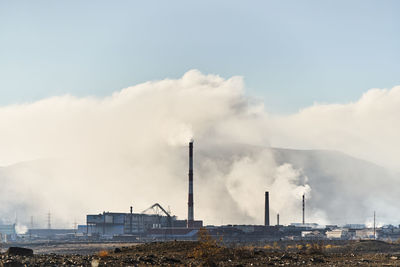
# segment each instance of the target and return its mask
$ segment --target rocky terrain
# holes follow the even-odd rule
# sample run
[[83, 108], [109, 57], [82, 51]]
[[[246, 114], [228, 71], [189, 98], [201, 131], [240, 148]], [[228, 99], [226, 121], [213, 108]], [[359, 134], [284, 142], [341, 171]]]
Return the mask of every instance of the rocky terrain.
[[91, 255], [69, 254], [27, 254], [10, 251], [2, 253], [0, 266], [122, 266], [228, 266], [400, 266], [400, 245], [375, 241], [353, 242], [340, 247], [327, 244], [313, 243], [302, 245], [293, 244], [284, 248], [277, 243], [273, 246], [268, 245], [264, 247], [248, 246], [233, 247], [220, 245], [213, 241], [198, 241], [194, 242], [175, 241], [171, 242], [158, 242], [132, 246], [118, 247], [108, 251], [100, 251]]

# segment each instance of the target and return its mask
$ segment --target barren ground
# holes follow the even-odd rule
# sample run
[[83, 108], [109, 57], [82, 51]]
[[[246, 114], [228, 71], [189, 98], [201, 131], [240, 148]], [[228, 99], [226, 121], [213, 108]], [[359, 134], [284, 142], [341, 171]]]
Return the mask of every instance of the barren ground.
[[[400, 266], [400, 245], [374, 241], [350, 242], [344, 245], [335, 245], [319, 243], [311, 243], [299, 245], [294, 242], [290, 245], [277, 243], [265, 246], [239, 246], [233, 247], [223, 246], [208, 240], [200, 242], [190, 242], [180, 241], [149, 243], [137, 245], [127, 244], [113, 244], [111, 248], [106, 245], [96, 244], [79, 245], [72, 249], [73, 245], [67, 244], [68, 252], [83, 250], [87, 252], [87, 248], [98, 250], [90, 255], [81, 255], [87, 253], [67, 254], [63, 253], [51, 254], [42, 254], [40, 249], [35, 250], [35, 255], [31, 257], [21, 256], [13, 256], [2, 253], [0, 266], [128, 266], [144, 266], [148, 265], [163, 266], [307, 266]], [[61, 246], [53, 251], [66, 251]], [[105, 248], [110, 250], [103, 250]]]

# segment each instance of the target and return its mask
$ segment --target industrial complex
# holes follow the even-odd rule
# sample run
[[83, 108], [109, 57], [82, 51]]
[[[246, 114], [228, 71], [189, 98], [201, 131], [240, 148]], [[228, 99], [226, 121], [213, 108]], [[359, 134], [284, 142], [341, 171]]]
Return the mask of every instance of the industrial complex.
[[212, 236], [221, 237], [227, 242], [248, 242], [290, 240], [321, 240], [325, 239], [344, 240], [367, 239], [396, 240], [400, 238], [400, 226], [390, 225], [378, 228], [367, 228], [364, 224], [330, 225], [323, 226], [313, 223], [306, 223], [305, 216], [306, 205], [305, 200], [305, 195], [302, 196], [302, 222], [284, 226], [279, 224], [279, 214], [277, 214], [275, 226], [270, 224], [269, 198], [269, 192], [265, 192], [264, 225], [243, 225], [203, 226], [203, 220], [195, 220], [194, 214], [193, 187], [193, 155], [194, 143], [192, 139], [189, 143], [188, 199], [188, 214], [186, 220], [180, 220], [165, 209], [158, 202], [142, 212], [134, 212], [132, 206], [127, 213], [105, 212], [97, 214], [87, 214], [85, 225], [79, 225], [73, 229], [51, 229], [49, 221], [47, 229], [36, 229], [31, 226], [25, 234], [17, 235], [14, 224], [10, 225], [0, 225], [0, 238], [1, 242], [19, 241], [24, 240], [28, 241], [45, 239], [50, 240], [108, 240], [138, 242], [143, 242], [157, 240], [196, 240], [199, 229], [205, 227]]

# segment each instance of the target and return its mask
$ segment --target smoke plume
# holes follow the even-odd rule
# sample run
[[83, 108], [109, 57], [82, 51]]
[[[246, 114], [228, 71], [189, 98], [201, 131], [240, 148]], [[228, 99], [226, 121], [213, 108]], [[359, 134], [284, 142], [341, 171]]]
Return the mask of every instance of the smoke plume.
[[309, 149], [325, 149], [341, 151], [356, 157], [370, 161], [400, 172], [400, 164], [398, 160], [400, 153], [399, 122], [398, 117], [400, 113], [400, 85], [389, 89], [372, 89], [363, 94], [361, 98], [355, 102], [344, 104], [315, 104], [296, 113], [288, 116], [276, 116], [270, 119], [270, 125], [273, 130], [270, 134], [275, 146]]
[[[224, 79], [216, 75], [204, 75], [192, 69], [179, 79], [148, 82], [124, 89], [104, 98], [64, 96], [54, 97], [31, 103], [0, 107], [0, 157], [1, 201], [0, 214], [9, 221], [14, 219], [16, 211], [19, 222], [29, 224], [30, 216], [34, 216], [34, 225], [42, 227], [47, 224], [46, 214], [51, 211], [53, 227], [72, 227], [74, 221], [85, 223], [85, 214], [105, 211], [128, 212], [131, 205], [137, 213], [157, 202], [182, 219], [187, 217], [188, 163], [188, 142], [193, 137], [195, 141], [195, 156], [194, 189], [195, 219], [203, 219], [206, 224], [235, 223], [263, 223], [264, 211], [264, 191], [270, 191], [271, 218], [277, 212], [281, 213], [281, 223], [301, 221], [301, 195], [306, 192], [307, 202], [320, 197], [311, 184], [319, 185], [302, 171], [302, 167], [283, 162], [277, 162], [269, 146], [334, 149], [393, 167], [398, 167], [395, 160], [400, 142], [395, 138], [398, 133], [395, 116], [399, 111], [400, 87], [389, 90], [373, 90], [368, 92], [357, 102], [344, 105], [316, 105], [289, 116], [271, 116], [265, 113], [263, 104], [245, 95], [242, 77]], [[330, 210], [325, 208], [323, 201], [309, 205], [309, 219], [323, 223], [329, 221]]]
[[[0, 111], [1, 139], [0, 161], [3, 165], [17, 163], [2, 170], [1, 175], [3, 183], [1, 196], [3, 203], [1, 212], [9, 218], [16, 209], [21, 220], [28, 221], [29, 216], [34, 216], [34, 222], [42, 226], [46, 224], [46, 212], [51, 211], [55, 224], [70, 225], [76, 220], [83, 223], [85, 213], [107, 211], [128, 211], [131, 204], [137, 213], [155, 202], [171, 207], [172, 212], [182, 218], [186, 218], [187, 170], [187, 144], [191, 137], [195, 137], [195, 217], [204, 219], [208, 223], [239, 223], [262, 222], [263, 193], [279, 174], [274, 169], [274, 162], [268, 150], [268, 132], [265, 115], [261, 103], [255, 103], [244, 95], [242, 78], [236, 76], [226, 80], [214, 75], [204, 75], [194, 70], [188, 72], [180, 79], [149, 82], [128, 88], [102, 99], [67, 96], [55, 97], [28, 104], [2, 107]], [[266, 147], [257, 152], [249, 151], [242, 147], [231, 145], [242, 143]], [[290, 184], [294, 195], [296, 177], [288, 176], [285, 185]]]

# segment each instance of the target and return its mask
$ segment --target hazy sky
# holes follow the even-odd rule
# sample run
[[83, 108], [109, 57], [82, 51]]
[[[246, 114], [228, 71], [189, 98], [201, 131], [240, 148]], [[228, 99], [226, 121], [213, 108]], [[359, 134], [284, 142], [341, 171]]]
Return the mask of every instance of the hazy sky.
[[319, 1], [148, 1], [110, 1], [90, 0], [40, 1], [0, 0], [0, 105], [28, 102], [55, 95], [71, 94], [78, 96], [96, 95], [103, 96], [132, 85], [150, 80], [181, 77], [188, 69], [198, 69], [204, 73], [218, 74], [224, 77], [239, 75], [244, 77], [248, 94], [263, 99], [267, 111], [277, 113], [290, 113], [315, 102], [332, 103], [344, 103], [358, 99], [362, 93], [373, 87], [390, 88], [400, 83], [400, 1]]

